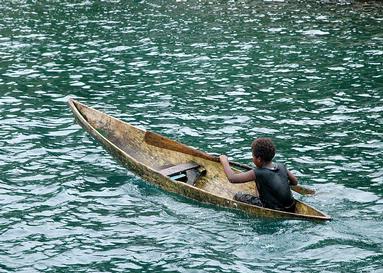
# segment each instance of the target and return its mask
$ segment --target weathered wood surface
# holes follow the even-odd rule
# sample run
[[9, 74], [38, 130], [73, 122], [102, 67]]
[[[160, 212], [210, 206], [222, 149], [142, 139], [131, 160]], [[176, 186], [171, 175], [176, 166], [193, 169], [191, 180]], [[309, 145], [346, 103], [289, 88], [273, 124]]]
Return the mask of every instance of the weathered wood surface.
[[[69, 99], [68, 103], [78, 123], [93, 137], [102, 144], [104, 148], [122, 164], [145, 180], [162, 188], [167, 191], [176, 193], [205, 203], [209, 203], [230, 208], [238, 209], [248, 214], [257, 216], [279, 218], [295, 218], [317, 220], [330, 220], [331, 218], [322, 212], [302, 202], [297, 201], [296, 212], [292, 213], [279, 211], [255, 206], [233, 200], [233, 196], [239, 191], [257, 195], [257, 191], [254, 182], [239, 184], [233, 184], [228, 181], [225, 175], [221, 164], [215, 160], [211, 160], [211, 158], [201, 155], [206, 153], [199, 151], [189, 154], [180, 152], [176, 149], [168, 149], [168, 147], [159, 147], [155, 145], [151, 145], [147, 143], [148, 137], [147, 131], [138, 128], [87, 106], [72, 99]], [[160, 173], [164, 166], [178, 165], [189, 162], [194, 162], [205, 169], [206, 173], [200, 177], [194, 186], [186, 183], [175, 181]], [[173, 145], [177, 145], [177, 142], [171, 141]], [[186, 147], [184, 144], [178, 144]]]

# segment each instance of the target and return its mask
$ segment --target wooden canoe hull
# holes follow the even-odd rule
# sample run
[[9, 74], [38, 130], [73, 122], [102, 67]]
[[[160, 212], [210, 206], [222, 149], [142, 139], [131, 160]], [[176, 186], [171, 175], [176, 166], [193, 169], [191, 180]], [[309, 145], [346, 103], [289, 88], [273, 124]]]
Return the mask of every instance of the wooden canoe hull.
[[[257, 195], [255, 183], [233, 184], [228, 182], [220, 163], [202, 157], [197, 155], [188, 154], [149, 145], [145, 142], [145, 135], [147, 132], [76, 101], [71, 98], [68, 103], [78, 123], [116, 159], [124, 166], [145, 180], [167, 191], [175, 193], [202, 202], [240, 210], [250, 215], [265, 217], [280, 218], [291, 218], [317, 220], [330, 220], [331, 218], [322, 212], [302, 202], [297, 201], [297, 206], [296, 213], [292, 213], [264, 208], [240, 202], [233, 200], [234, 193], [241, 191]], [[207, 174], [202, 178], [193, 186], [186, 183], [175, 181], [166, 176], [162, 175], [159, 171], [162, 166], [169, 164], [178, 164], [192, 161], [202, 166], [207, 170]]]

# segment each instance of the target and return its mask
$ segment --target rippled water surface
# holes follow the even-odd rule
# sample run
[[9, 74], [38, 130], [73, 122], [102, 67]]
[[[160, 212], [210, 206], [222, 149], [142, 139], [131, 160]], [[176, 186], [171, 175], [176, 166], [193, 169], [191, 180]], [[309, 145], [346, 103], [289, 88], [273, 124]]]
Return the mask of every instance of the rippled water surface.
[[[383, 6], [381, 1], [196, 1], [147, 1], [0, 1], [0, 34], [0, 272], [383, 272], [383, 216]], [[334, 220], [326, 223], [251, 218], [233, 211], [202, 204], [168, 193], [147, 184], [119, 165], [75, 123], [66, 103], [69, 96], [134, 124], [160, 133], [206, 151], [227, 154], [236, 161], [249, 162], [251, 156], [250, 143], [254, 138], [262, 136], [272, 137], [277, 145], [277, 161], [286, 163], [303, 184], [315, 188], [318, 194], [309, 197], [295, 196], [332, 216]]]

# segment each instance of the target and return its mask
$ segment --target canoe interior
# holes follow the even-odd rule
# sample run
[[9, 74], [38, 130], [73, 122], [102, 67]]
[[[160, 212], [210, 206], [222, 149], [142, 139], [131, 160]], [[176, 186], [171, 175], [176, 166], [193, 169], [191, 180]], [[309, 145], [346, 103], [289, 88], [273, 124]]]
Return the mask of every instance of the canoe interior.
[[[228, 181], [226, 177], [221, 164], [207, 159], [153, 146], [146, 143], [144, 138], [146, 131], [133, 126], [118, 119], [112, 117], [78, 102], [72, 100], [73, 105], [84, 120], [100, 134], [106, 139], [125, 153], [129, 157], [135, 161], [148, 167], [154, 172], [159, 171], [165, 167], [163, 166], [175, 165], [183, 163], [194, 162], [202, 166], [206, 171], [205, 175], [200, 178], [194, 186], [195, 187], [211, 194], [225, 199], [232, 200], [236, 192], [243, 192], [255, 195], [258, 194], [256, 189], [255, 182], [251, 182], [240, 184], [233, 184]], [[298, 201], [295, 214], [302, 215], [307, 215], [311, 217], [327, 217], [327, 216], [304, 203]]]

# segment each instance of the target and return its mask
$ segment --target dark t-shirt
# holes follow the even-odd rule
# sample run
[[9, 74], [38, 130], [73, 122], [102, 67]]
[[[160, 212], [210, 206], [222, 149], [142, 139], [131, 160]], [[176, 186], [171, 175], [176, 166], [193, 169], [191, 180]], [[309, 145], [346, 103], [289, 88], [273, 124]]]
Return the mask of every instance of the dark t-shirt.
[[256, 168], [254, 169], [256, 177], [256, 184], [259, 194], [259, 196], [264, 206], [268, 208], [280, 210], [286, 210], [294, 204], [294, 199], [291, 192], [289, 184], [287, 170], [284, 164], [274, 164], [275, 168], [274, 169], [262, 168]]

